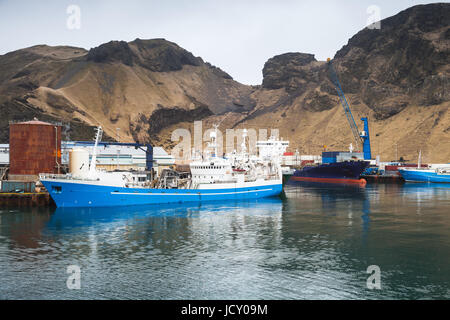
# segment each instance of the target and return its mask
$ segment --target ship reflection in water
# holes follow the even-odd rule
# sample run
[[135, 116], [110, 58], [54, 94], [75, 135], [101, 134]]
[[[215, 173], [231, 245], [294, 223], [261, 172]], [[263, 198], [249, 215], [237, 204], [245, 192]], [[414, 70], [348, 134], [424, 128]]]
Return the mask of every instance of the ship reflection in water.
[[[0, 246], [1, 276], [0, 299], [193, 299], [374, 299], [378, 298], [409, 299], [450, 298], [450, 214], [450, 186], [421, 184], [389, 185], [368, 185], [364, 188], [302, 183], [287, 185], [282, 199], [272, 198], [247, 201], [160, 206], [156, 205], [109, 208], [81, 208], [0, 210]], [[381, 270], [382, 290], [370, 290], [366, 288], [367, 268], [377, 264]], [[68, 290], [66, 286], [68, 265], [79, 265], [82, 273], [80, 290]]]

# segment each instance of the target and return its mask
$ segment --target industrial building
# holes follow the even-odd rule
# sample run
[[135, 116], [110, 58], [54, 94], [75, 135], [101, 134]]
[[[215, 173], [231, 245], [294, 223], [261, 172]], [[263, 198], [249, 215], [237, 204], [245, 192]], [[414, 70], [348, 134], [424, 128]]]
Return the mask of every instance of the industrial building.
[[9, 160], [9, 180], [30, 181], [37, 180], [38, 175], [43, 172], [54, 173], [61, 173], [61, 125], [48, 123], [35, 120], [24, 122], [10, 122], [10, 129]]
[[[114, 170], [118, 169], [123, 170], [145, 170], [146, 162], [146, 146], [141, 149], [125, 145], [115, 145], [101, 144], [97, 150], [97, 169]], [[174, 165], [175, 161], [174, 157], [166, 152], [162, 147], [153, 147], [153, 167], [157, 174], [164, 169]], [[65, 167], [69, 166], [69, 156], [70, 150], [77, 148], [88, 149], [90, 158], [92, 157], [93, 143], [87, 142], [63, 141], [61, 143], [61, 165]], [[10, 165], [10, 144], [0, 144], [0, 167]], [[44, 173], [45, 171], [39, 172]]]
[[[99, 169], [103, 169], [108, 171], [119, 170], [145, 170], [147, 157], [147, 146], [136, 147], [128, 143], [115, 143], [101, 142], [97, 148], [96, 167]], [[153, 147], [153, 167], [157, 174], [163, 170], [175, 164], [175, 160], [173, 156], [168, 154], [162, 147]], [[69, 165], [69, 156], [70, 150], [77, 149], [86, 149], [89, 153], [89, 157], [91, 160], [94, 146], [94, 141], [90, 142], [78, 141], [66, 141], [62, 143], [62, 165]]]

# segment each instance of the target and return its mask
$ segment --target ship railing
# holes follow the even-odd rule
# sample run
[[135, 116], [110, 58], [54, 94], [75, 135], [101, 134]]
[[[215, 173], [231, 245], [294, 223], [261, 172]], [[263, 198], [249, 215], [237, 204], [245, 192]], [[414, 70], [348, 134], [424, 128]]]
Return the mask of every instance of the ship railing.
[[78, 177], [74, 177], [71, 173], [65, 174], [58, 174], [46, 173], [42, 173], [38, 175], [40, 179], [44, 179], [63, 180], [80, 180], [95, 181], [99, 179], [91, 179], [87, 177], [82, 178]]
[[151, 181], [146, 181], [144, 182], [128, 182], [124, 185], [128, 188], [152, 188], [152, 186]]
[[73, 178], [71, 174], [58, 174], [46, 173], [43, 173], [39, 174], [39, 179], [49, 179], [56, 180], [54, 179], [61, 180], [72, 180]]
[[441, 168], [438, 168], [436, 169], [436, 173], [440, 174], [449, 175], [450, 175], [450, 167], [445, 167]]
[[268, 174], [270, 175], [266, 175], [263, 177], [267, 180], [275, 180], [279, 179], [279, 174]]
[[100, 180], [98, 178], [82, 177], [77, 177], [71, 176], [73, 175], [69, 173], [67, 174], [54, 174], [43, 173], [39, 174], [39, 179], [50, 180], [68, 180], [87, 181], [96, 181]]

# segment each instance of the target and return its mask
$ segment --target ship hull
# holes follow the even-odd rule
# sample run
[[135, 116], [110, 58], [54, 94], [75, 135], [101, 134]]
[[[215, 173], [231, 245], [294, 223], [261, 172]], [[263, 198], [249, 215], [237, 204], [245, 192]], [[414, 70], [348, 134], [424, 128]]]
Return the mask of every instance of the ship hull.
[[423, 182], [444, 183], [450, 183], [450, 174], [439, 174], [434, 170], [412, 170], [398, 169], [399, 172], [404, 179], [405, 181], [416, 182]]
[[370, 164], [365, 161], [343, 161], [345, 162], [329, 163], [311, 167], [306, 167], [301, 170], [296, 170], [290, 180], [291, 181], [302, 181], [339, 184], [349, 184], [366, 185], [366, 179], [361, 179], [361, 175], [368, 166]]
[[326, 178], [306, 177], [296, 177], [294, 176], [289, 179], [292, 181], [298, 181], [317, 182], [322, 183], [343, 184], [352, 184], [359, 185], [363, 186], [367, 184], [367, 181], [364, 179], [352, 179], [332, 178]]
[[160, 189], [138, 188], [129, 188], [99, 185], [86, 183], [82, 183], [52, 180], [41, 180], [58, 207], [106, 207], [140, 205], [193, 202], [214, 201], [239, 200], [244, 199], [254, 199], [279, 195], [282, 190], [282, 185], [281, 181], [262, 181], [262, 183], [245, 183], [241, 185], [234, 184], [230, 187], [225, 184], [216, 185], [212, 184], [199, 189]]

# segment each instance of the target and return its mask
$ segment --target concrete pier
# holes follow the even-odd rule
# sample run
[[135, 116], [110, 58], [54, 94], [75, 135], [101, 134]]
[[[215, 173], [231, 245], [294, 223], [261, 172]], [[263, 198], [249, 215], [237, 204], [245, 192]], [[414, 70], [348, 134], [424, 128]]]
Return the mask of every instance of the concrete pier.
[[49, 206], [54, 204], [47, 192], [43, 192], [39, 193], [0, 193], [0, 208], [5, 207], [40, 207]]

